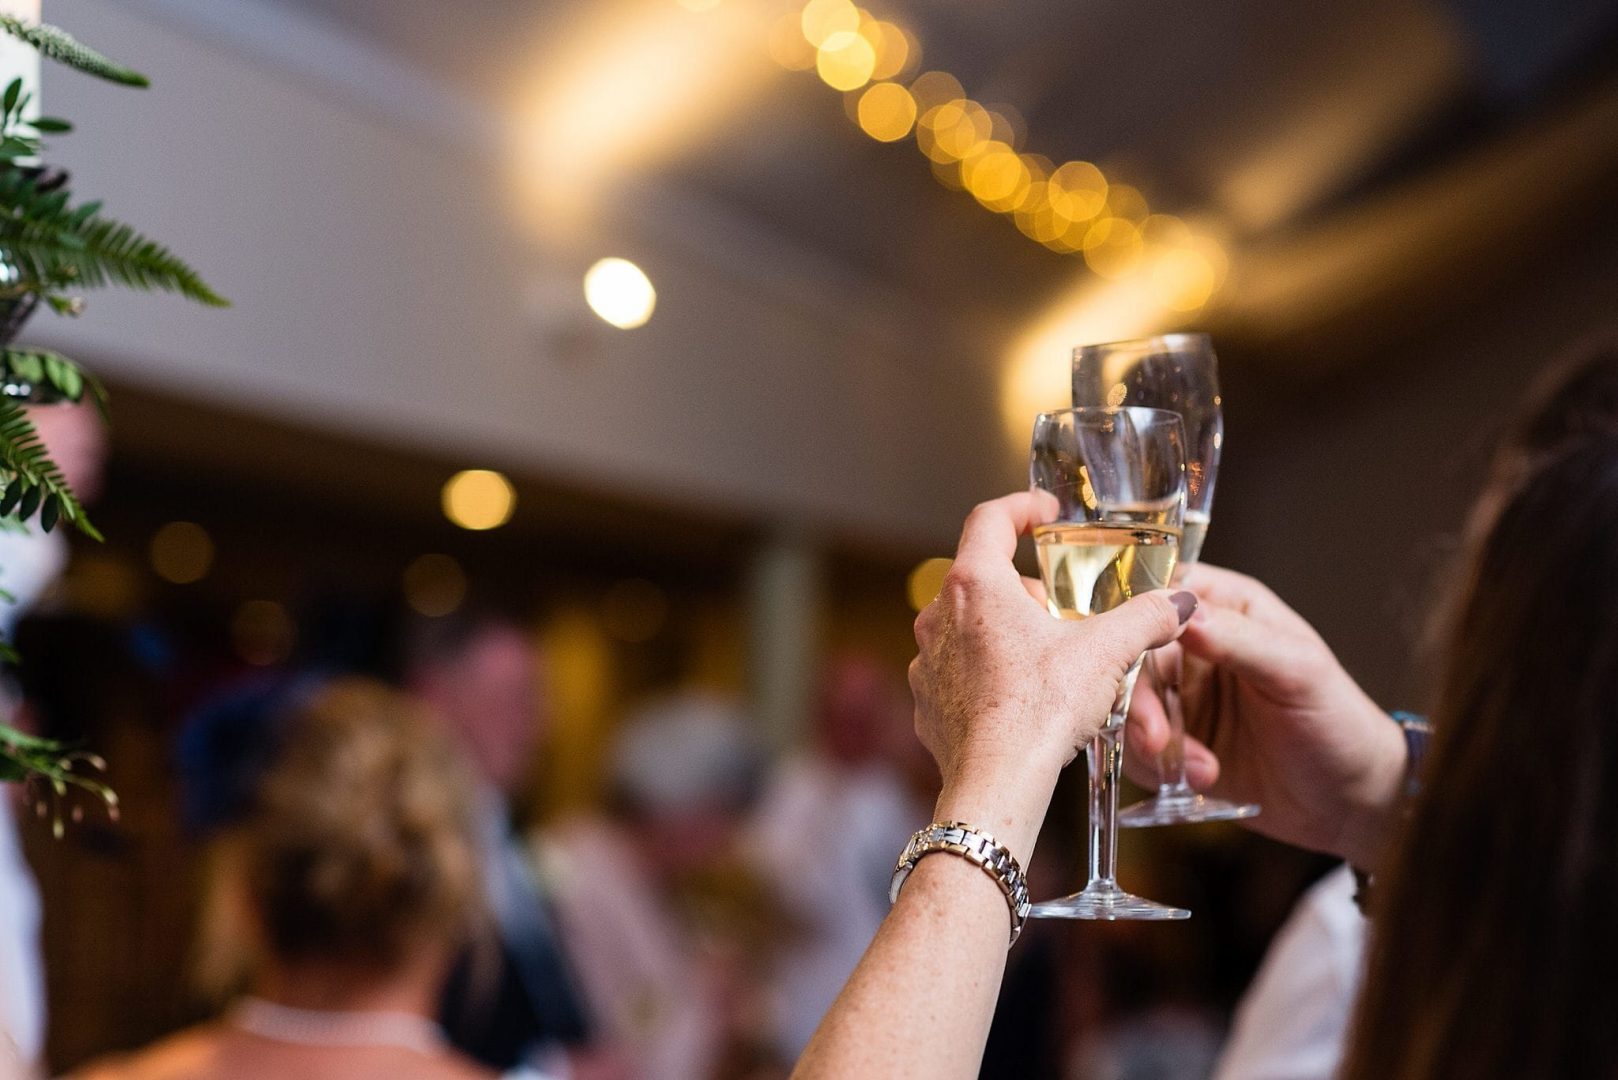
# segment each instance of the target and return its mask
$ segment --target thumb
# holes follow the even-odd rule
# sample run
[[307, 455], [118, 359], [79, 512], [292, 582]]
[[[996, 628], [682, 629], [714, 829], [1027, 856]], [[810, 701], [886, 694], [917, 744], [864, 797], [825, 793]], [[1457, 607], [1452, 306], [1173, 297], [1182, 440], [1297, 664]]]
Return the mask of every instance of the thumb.
[[1155, 590], [1135, 597], [1119, 607], [1088, 620], [1100, 636], [1103, 646], [1116, 656], [1125, 658], [1125, 666], [1131, 664], [1146, 651], [1168, 643], [1177, 637], [1197, 607], [1197, 597], [1189, 591], [1170, 592], [1166, 590]]

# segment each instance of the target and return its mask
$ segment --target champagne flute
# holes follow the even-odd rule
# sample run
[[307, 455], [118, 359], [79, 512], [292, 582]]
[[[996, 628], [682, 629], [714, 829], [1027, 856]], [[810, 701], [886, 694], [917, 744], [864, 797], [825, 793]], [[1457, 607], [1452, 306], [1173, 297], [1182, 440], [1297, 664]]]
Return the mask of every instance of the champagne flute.
[[[1197, 562], [1208, 527], [1223, 438], [1223, 422], [1215, 353], [1207, 334], [1183, 333], [1081, 347], [1074, 351], [1072, 372], [1074, 406], [1134, 406], [1163, 409], [1181, 414], [1187, 437], [1187, 501], [1179, 562], [1182, 567]], [[1238, 804], [1196, 793], [1186, 780], [1184, 752], [1184, 715], [1180, 693], [1182, 660], [1178, 649], [1155, 653], [1147, 660], [1151, 675], [1159, 687], [1170, 730], [1170, 740], [1159, 761], [1161, 783], [1155, 796], [1120, 811], [1120, 824], [1128, 828], [1242, 819], [1258, 814], [1257, 804]]]
[[[1186, 490], [1185, 433], [1180, 417], [1173, 412], [1142, 408], [1082, 408], [1043, 414], [1036, 419], [1031, 447], [1031, 486], [1055, 496], [1048, 518], [1034, 533], [1049, 611], [1057, 618], [1079, 619], [1117, 607], [1136, 594], [1169, 585], [1180, 544]], [[1141, 660], [1135, 660], [1121, 684], [1108, 717], [1087, 751], [1089, 774], [1089, 874], [1082, 892], [1033, 905], [1032, 916], [1090, 919], [1185, 919], [1191, 913], [1128, 894], [1116, 885], [1118, 785], [1121, 772], [1125, 719]]]

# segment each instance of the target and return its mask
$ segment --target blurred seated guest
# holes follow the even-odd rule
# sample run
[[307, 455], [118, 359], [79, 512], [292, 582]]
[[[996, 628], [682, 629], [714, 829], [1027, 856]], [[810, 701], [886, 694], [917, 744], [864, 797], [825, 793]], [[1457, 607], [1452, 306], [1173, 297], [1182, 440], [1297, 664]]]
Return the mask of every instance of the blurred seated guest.
[[184, 733], [182, 751], [188, 817], [211, 828], [203, 954], [212, 984], [246, 988], [220, 1019], [174, 1035], [142, 1051], [92, 1065], [82, 1075], [93, 1080], [238, 1080], [339, 1077], [474, 1078], [493, 1075], [451, 1049], [433, 1015], [454, 952], [467, 941], [479, 907], [475, 845], [460, 760], [418, 703], [367, 679], [306, 680], [254, 687], [198, 714]]
[[[0, 784], [0, 1067], [16, 1059], [30, 1069], [41, 1060], [46, 1025], [44, 972], [39, 949], [40, 898], [33, 874], [24, 857], [13, 817], [22, 789]], [[47, 534], [35, 525], [0, 532], [0, 639], [12, 642], [17, 623], [44, 595], [66, 566], [68, 545], [62, 528]], [[32, 406], [27, 413], [46, 448], [80, 501], [89, 504], [100, 492], [106, 449], [105, 430], [96, 409], [86, 406]], [[0, 686], [0, 710], [12, 725], [27, 724], [14, 686]]]
[[461, 957], [449, 982], [440, 1015], [456, 1046], [494, 1068], [506, 1068], [525, 1060], [557, 1067], [564, 1056], [571, 1058], [570, 1071], [592, 1075], [617, 1075], [610, 1062], [595, 1060], [582, 1046], [590, 1036], [585, 1013], [527, 846], [513, 829], [511, 803], [531, 771], [544, 727], [540, 660], [535, 643], [510, 620], [491, 610], [474, 608], [439, 618], [414, 620], [401, 635], [400, 673], [404, 686], [428, 704], [474, 768], [473, 798], [481, 879], [488, 898], [498, 942], [493, 972], [485, 972], [470, 952]]
[[773, 903], [737, 852], [745, 812], [756, 793], [763, 756], [739, 710], [725, 699], [693, 693], [652, 702], [629, 719], [612, 754], [612, 815], [567, 819], [547, 831], [538, 842], [570, 951], [594, 1014], [611, 1042], [630, 1055], [633, 1076], [647, 1080], [704, 1080], [715, 1077], [771, 1075], [762, 987], [771, 943], [780, 933]]
[[[895, 855], [913, 830], [926, 821], [927, 805], [912, 796], [905, 772], [915, 754], [924, 755], [914, 738], [909, 695], [900, 679], [869, 658], [846, 654], [831, 661], [823, 672], [815, 713], [815, 743], [777, 766], [766, 785], [751, 833], [751, 853], [798, 928], [777, 961], [772, 1004], [779, 1050], [788, 1061], [799, 1055], [878, 928], [889, 907], [888, 890]], [[810, 864], [802, 857], [805, 849], [818, 853]]]

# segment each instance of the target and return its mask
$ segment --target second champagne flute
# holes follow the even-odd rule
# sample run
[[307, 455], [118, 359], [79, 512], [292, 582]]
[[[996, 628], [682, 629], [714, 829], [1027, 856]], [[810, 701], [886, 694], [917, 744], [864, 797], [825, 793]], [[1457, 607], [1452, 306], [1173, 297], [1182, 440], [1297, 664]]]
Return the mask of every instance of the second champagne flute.
[[[1115, 608], [1140, 593], [1169, 585], [1180, 545], [1186, 492], [1184, 427], [1178, 414], [1147, 408], [1087, 408], [1042, 414], [1035, 420], [1030, 465], [1031, 487], [1053, 496], [1047, 517], [1034, 533], [1049, 611], [1060, 619], [1080, 619]], [[1087, 919], [1185, 919], [1191, 913], [1126, 893], [1116, 883], [1118, 787], [1121, 773], [1125, 720], [1141, 661], [1137, 658], [1121, 683], [1107, 721], [1089, 746], [1089, 869], [1087, 885], [1079, 893], [1033, 905], [1032, 916]]]
[[[1187, 436], [1187, 502], [1179, 562], [1182, 567], [1197, 561], [1209, 523], [1223, 440], [1223, 418], [1215, 352], [1208, 334], [1176, 333], [1140, 339], [1077, 347], [1072, 358], [1073, 406], [1136, 406], [1168, 410], [1180, 414]], [[1151, 798], [1123, 809], [1118, 817], [1123, 827], [1143, 827], [1247, 818], [1260, 812], [1256, 804], [1240, 804], [1195, 792], [1186, 779], [1184, 751], [1184, 718], [1181, 696], [1182, 659], [1178, 649], [1157, 651], [1148, 659], [1148, 672], [1159, 691], [1170, 728], [1170, 740], [1159, 761], [1161, 773], [1158, 791]]]

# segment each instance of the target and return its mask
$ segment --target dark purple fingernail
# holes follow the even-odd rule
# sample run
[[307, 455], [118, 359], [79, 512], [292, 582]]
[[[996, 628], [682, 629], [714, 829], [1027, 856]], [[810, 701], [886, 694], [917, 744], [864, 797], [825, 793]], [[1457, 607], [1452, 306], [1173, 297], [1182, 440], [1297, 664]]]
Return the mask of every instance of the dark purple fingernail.
[[1173, 594], [1170, 599], [1177, 610], [1180, 624], [1185, 624], [1196, 610], [1198, 601], [1194, 593], [1187, 591], [1182, 591]]

